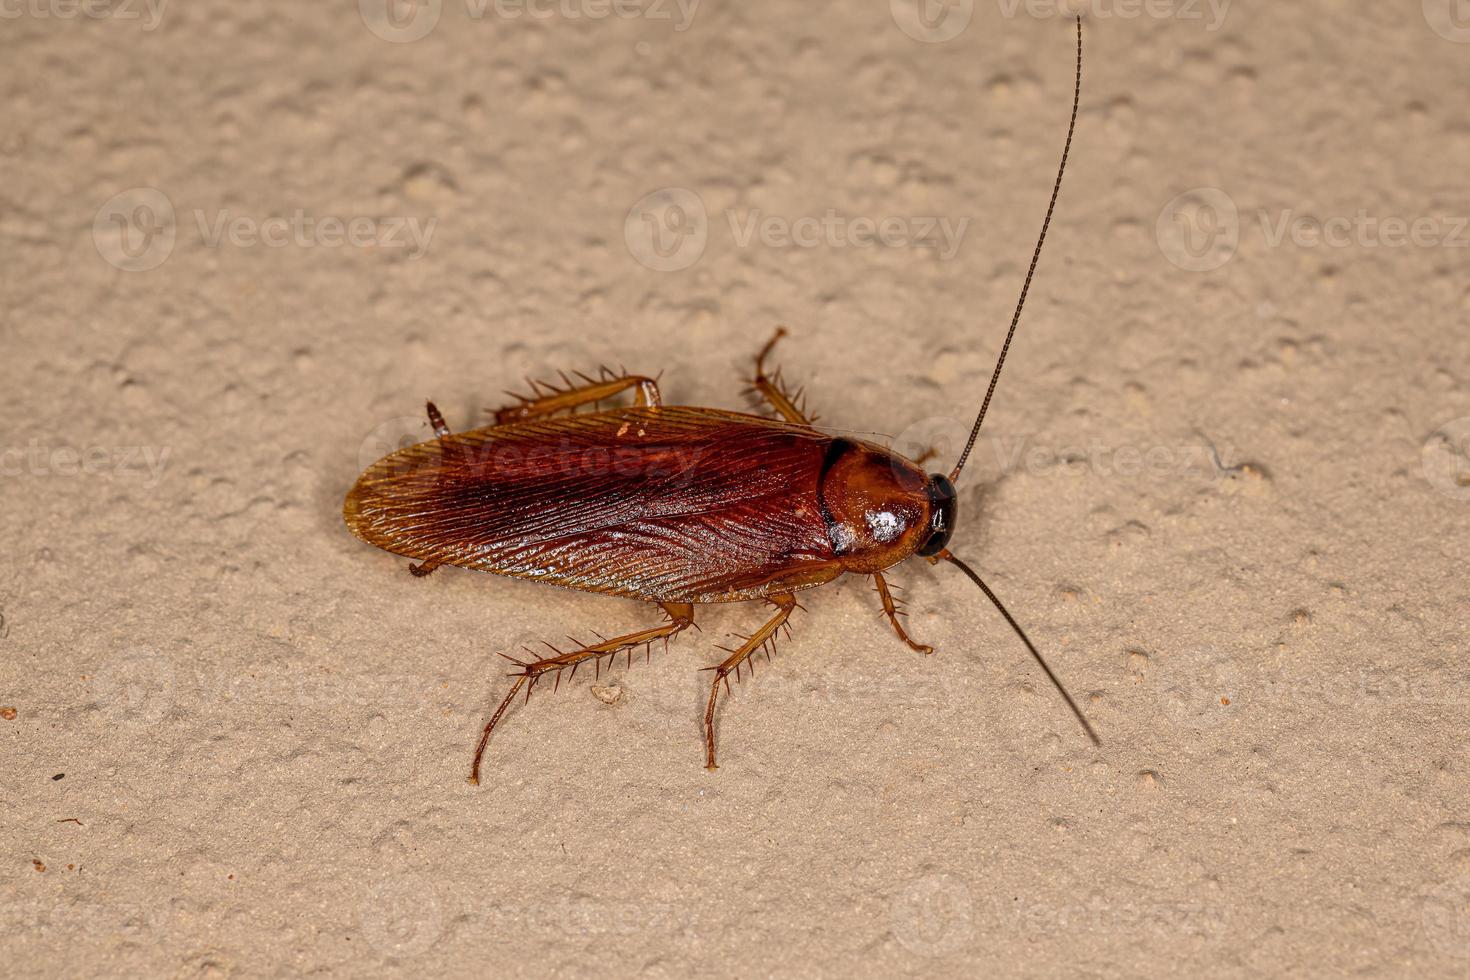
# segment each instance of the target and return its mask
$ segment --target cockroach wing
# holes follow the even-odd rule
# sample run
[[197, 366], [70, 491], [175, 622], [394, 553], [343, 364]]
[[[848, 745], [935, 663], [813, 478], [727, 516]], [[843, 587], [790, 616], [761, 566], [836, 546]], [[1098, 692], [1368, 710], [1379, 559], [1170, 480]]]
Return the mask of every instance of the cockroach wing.
[[812, 429], [709, 408], [635, 408], [492, 427], [451, 435], [394, 452], [365, 471], [346, 499], [344, 517], [355, 534], [374, 545], [403, 556], [650, 601], [709, 602], [742, 600], [820, 585], [841, 575], [818, 496], [818, 483], [830, 439]]

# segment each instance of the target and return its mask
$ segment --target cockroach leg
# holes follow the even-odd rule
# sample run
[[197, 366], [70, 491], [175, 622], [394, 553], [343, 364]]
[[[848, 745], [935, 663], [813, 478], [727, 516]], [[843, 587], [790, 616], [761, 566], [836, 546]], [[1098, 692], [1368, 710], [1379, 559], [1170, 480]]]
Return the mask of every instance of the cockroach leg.
[[532, 395], [523, 395], [508, 391], [519, 403], [495, 411], [496, 424], [501, 425], [533, 419], [605, 400], [630, 389], [634, 389], [636, 407], [660, 407], [661, 399], [656, 380], [645, 376], [631, 375], [614, 375], [605, 371], [600, 381], [578, 372], [580, 384], [562, 373], [564, 387], [559, 387], [541, 382], [529, 381]]
[[779, 415], [789, 422], [800, 425], [810, 425], [817, 417], [807, 415], [802, 388], [793, 393], [788, 390], [782, 380], [779, 369], [772, 375], [766, 375], [765, 362], [779, 340], [787, 334], [786, 327], [777, 327], [776, 332], [756, 356], [755, 376], [752, 382], [753, 390], [761, 395]]
[[902, 625], [900, 617], [906, 614], [901, 610], [902, 601], [891, 595], [889, 587], [881, 573], [874, 573], [873, 577], [884, 611], [901, 640], [915, 651], [926, 655], [934, 653], [934, 647], [919, 643], [910, 637]]
[[551, 673], [559, 686], [560, 672], [569, 669], [574, 673], [578, 665], [590, 659], [600, 665], [601, 659], [626, 650], [630, 652], [640, 647], [648, 647], [660, 640], [667, 641], [694, 624], [694, 605], [687, 603], [659, 603], [669, 620], [660, 626], [601, 641], [570, 652], [556, 652], [554, 656], [536, 660], [522, 661], [507, 657], [518, 667], [515, 684], [485, 726], [475, 752], [469, 783], [478, 786], [481, 762], [491, 734], [517, 695], [524, 687], [527, 701], [538, 680]]
[[409, 565], [409, 570], [414, 577], [426, 577], [436, 570], [443, 563], [436, 561], [430, 560], [426, 560], [420, 563]]
[[773, 642], [778, 630], [784, 626], [797, 604], [793, 595], [788, 593], [769, 596], [769, 601], [777, 607], [777, 612], [762, 627], [752, 634], [720, 664], [706, 670], [712, 670], [714, 675], [705, 718], [706, 746], [706, 769], [717, 770], [715, 750], [714, 719], [719, 691], [722, 683], [728, 688], [728, 676], [735, 671], [756, 651]]
[[438, 408], [432, 401], [427, 401], [426, 408], [428, 417], [436, 437], [443, 438], [450, 435], [450, 430]]

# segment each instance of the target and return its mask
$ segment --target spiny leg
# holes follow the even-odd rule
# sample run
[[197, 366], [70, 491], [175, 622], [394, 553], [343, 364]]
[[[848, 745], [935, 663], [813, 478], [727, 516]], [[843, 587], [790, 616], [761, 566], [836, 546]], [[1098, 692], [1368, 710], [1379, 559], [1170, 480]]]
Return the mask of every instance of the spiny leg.
[[906, 615], [900, 608], [901, 601], [891, 595], [888, 584], [881, 573], [873, 573], [873, 578], [885, 612], [900, 639], [915, 651], [926, 655], [934, 652], [934, 647], [919, 643], [910, 637], [902, 625], [900, 617]]
[[631, 663], [632, 651], [638, 647], [647, 647], [661, 639], [666, 642], [694, 623], [692, 603], [659, 603], [670, 620], [666, 624], [609, 639], [565, 653], [552, 648], [554, 656], [532, 661], [520, 661], [508, 658], [520, 668], [515, 683], [485, 727], [476, 749], [469, 783], [478, 785], [481, 762], [492, 732], [523, 687], [528, 701], [532, 690], [541, 677], [549, 673], [555, 677], [557, 687], [563, 670], [570, 669], [573, 675], [580, 664], [590, 659], [595, 661], [599, 671], [601, 659], [627, 650]]
[[786, 327], [777, 327], [776, 332], [756, 356], [755, 375], [752, 381], [752, 389], [765, 399], [775, 411], [787, 421], [798, 425], [809, 425], [815, 421], [815, 416], [808, 416], [805, 410], [805, 400], [802, 388], [793, 393], [788, 392], [781, 378], [779, 369], [769, 377], [765, 371], [765, 361], [781, 338], [787, 335]]
[[577, 371], [575, 381], [562, 372], [563, 388], [527, 378], [532, 394], [528, 396], [512, 392], [506, 392], [519, 403], [495, 411], [496, 423], [500, 425], [537, 418], [611, 398], [629, 389], [635, 389], [636, 405], [640, 407], [660, 407], [661, 399], [656, 380], [650, 377], [613, 373], [604, 367], [597, 380]]
[[768, 598], [777, 608], [777, 612], [761, 628], [745, 639], [744, 643], [720, 664], [712, 668], [715, 674], [708, 702], [705, 720], [706, 740], [706, 768], [710, 770], [717, 769], [715, 757], [714, 718], [719, 690], [722, 683], [728, 688], [728, 674], [738, 671], [739, 666], [754, 652], [772, 641], [776, 633], [786, 622], [797, 604], [792, 594], [777, 594]]

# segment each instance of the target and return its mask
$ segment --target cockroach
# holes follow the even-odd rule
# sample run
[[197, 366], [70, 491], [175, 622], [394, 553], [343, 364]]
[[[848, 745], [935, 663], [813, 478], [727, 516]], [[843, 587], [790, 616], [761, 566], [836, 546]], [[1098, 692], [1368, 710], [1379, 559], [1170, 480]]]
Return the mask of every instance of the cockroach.
[[[947, 548], [956, 525], [958, 480], [978, 437], [1019, 322], [1053, 215], [1075, 132], [1081, 90], [1082, 32], [1079, 17], [1073, 109], [1052, 193], [1012, 319], [968, 440], [949, 474], [932, 474], [890, 448], [817, 430], [802, 402], [766, 365], [784, 327], [756, 355], [751, 390], [770, 407], [771, 416], [662, 404], [656, 379], [624, 372], [563, 378], [563, 386], [538, 383], [496, 412], [493, 426], [453, 434], [432, 401], [426, 407], [435, 438], [390, 454], [364, 471], [345, 499], [344, 518], [351, 531], [370, 544], [416, 561], [409, 570], [421, 577], [446, 564], [657, 604], [667, 621], [632, 633], [515, 658], [514, 684], [484, 727], [474, 753], [469, 782], [478, 784], [483, 755], [493, 732], [518, 693], [591, 662], [666, 642], [694, 625], [697, 604], [762, 601], [774, 608], [769, 618], [714, 667], [704, 720], [705, 764], [716, 769], [715, 717], [720, 692], [755, 652], [769, 651], [797, 607], [797, 594], [849, 574], [872, 577], [884, 613], [901, 641], [922, 654], [933, 650], [909, 636], [884, 572], [914, 555], [959, 567], [995, 606], [1065, 701], [1094, 744], [1101, 744], [1088, 721], [1021, 627], [980, 575]], [[602, 411], [600, 403], [628, 391], [635, 397], [630, 407]]]

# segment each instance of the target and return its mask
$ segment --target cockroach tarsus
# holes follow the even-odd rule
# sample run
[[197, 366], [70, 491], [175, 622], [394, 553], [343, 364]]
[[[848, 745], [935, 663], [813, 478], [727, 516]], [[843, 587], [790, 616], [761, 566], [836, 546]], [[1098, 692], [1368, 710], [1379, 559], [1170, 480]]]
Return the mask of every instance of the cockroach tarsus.
[[[714, 664], [704, 720], [706, 768], [716, 769], [715, 721], [720, 692], [761, 650], [769, 654], [799, 605], [796, 594], [852, 573], [871, 577], [885, 616], [901, 641], [919, 654], [933, 651], [906, 632], [903, 608], [883, 572], [913, 556], [954, 565], [977, 585], [1019, 637], [1096, 746], [1101, 744], [1088, 721], [1022, 628], [978, 573], [947, 549], [956, 524], [956, 484], [978, 437], [1024, 307], [1059, 195], [1081, 102], [1082, 34], [1079, 17], [1072, 115], [1051, 196], [1011, 322], [968, 440], [949, 474], [931, 473], [889, 448], [816, 430], [800, 390], [792, 392], [766, 364], [786, 329], [780, 327], [757, 354], [749, 390], [769, 407], [774, 417], [662, 404], [657, 379], [624, 371], [562, 377], [561, 387], [537, 382], [496, 413], [491, 427], [453, 434], [432, 402], [426, 408], [435, 439], [393, 453], [366, 469], [346, 498], [343, 517], [354, 533], [371, 544], [412, 559], [412, 574], [424, 577], [442, 565], [453, 565], [657, 604], [665, 617], [663, 624], [590, 643], [568, 638], [572, 647], [512, 656], [514, 684], [484, 726], [474, 755], [469, 782], [476, 783], [490, 737], [516, 698], [550, 676], [554, 686], [590, 661], [599, 675], [603, 660], [668, 642], [694, 625], [696, 604], [761, 600], [771, 605], [771, 615]], [[635, 399], [630, 407], [602, 411], [600, 403], [630, 391]]]

